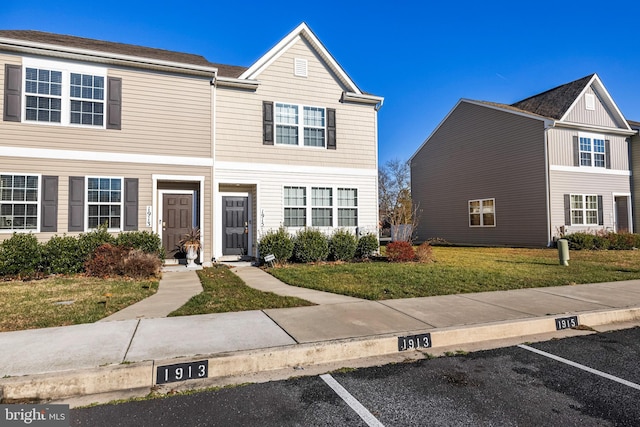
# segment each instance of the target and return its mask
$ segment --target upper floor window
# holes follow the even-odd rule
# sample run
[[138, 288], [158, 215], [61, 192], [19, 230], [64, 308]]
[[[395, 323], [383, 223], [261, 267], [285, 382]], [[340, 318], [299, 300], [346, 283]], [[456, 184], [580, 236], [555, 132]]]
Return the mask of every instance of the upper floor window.
[[473, 200], [469, 201], [469, 227], [491, 227], [495, 226], [495, 199], [485, 199], [481, 200]]
[[12, 231], [23, 230], [37, 230], [38, 220], [39, 184], [40, 177], [37, 175], [11, 174], [0, 174], [0, 230], [8, 230]]
[[24, 59], [24, 120], [30, 122], [58, 123], [64, 125], [79, 125], [101, 127], [105, 127], [105, 90], [106, 72], [102, 68], [68, 63], [43, 60]]
[[605, 139], [586, 137], [579, 137], [580, 161], [580, 166], [606, 167], [605, 160]]
[[320, 107], [315, 107], [284, 103], [275, 103], [275, 144], [316, 147], [325, 148], [325, 109]]

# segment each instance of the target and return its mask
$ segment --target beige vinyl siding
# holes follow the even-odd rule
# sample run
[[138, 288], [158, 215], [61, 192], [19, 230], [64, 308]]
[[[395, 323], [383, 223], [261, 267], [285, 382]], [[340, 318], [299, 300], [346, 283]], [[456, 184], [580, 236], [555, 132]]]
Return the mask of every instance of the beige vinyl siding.
[[[107, 68], [107, 76], [122, 78], [122, 130], [116, 130], [71, 126], [30, 123], [0, 122], [1, 144], [7, 146], [86, 151], [169, 155], [199, 157], [211, 157], [211, 129], [212, 111], [210, 79], [142, 70], [118, 68]], [[22, 63], [19, 57], [0, 55], [1, 63]], [[4, 65], [0, 70], [0, 87], [4, 88]]]
[[602, 228], [607, 229], [613, 229], [614, 225], [613, 200], [613, 194], [631, 194], [629, 176], [604, 175], [592, 173], [576, 172], [550, 171], [551, 226], [555, 236], [559, 233], [559, 228], [565, 225], [564, 194], [602, 195], [603, 199], [603, 226], [571, 226], [566, 230], [570, 233], [580, 231], [595, 231]]
[[[545, 174], [544, 122], [533, 119], [462, 101], [450, 114], [437, 130], [411, 160], [411, 182], [413, 199], [421, 211], [417, 233], [419, 241], [439, 237], [455, 244], [545, 246], [548, 242]], [[496, 227], [470, 227], [468, 201], [481, 199], [495, 199]]]
[[[571, 111], [564, 121], [578, 123], [615, 128], [619, 127], [612, 117], [612, 115], [607, 108], [601, 101], [597, 94], [596, 94], [590, 86], [585, 93], [579, 98]], [[586, 107], [585, 94], [590, 94], [595, 96], [595, 110], [587, 110]]]
[[[256, 92], [221, 87], [217, 89], [216, 100], [216, 161], [251, 162], [376, 169], [376, 113], [373, 106], [339, 102], [345, 88], [305, 40], [299, 39], [293, 46], [271, 64], [256, 79], [261, 83]], [[337, 141], [337, 150], [307, 147], [263, 146], [262, 101], [281, 102], [336, 109]], [[294, 58], [308, 59], [308, 77], [294, 77]]]
[[[579, 131], [570, 129], [554, 128], [547, 131], [547, 135], [549, 147], [549, 160], [551, 166], [574, 166], [574, 156], [573, 137], [579, 135]], [[602, 135], [605, 140], [610, 140], [610, 162], [612, 170], [629, 171], [628, 143], [626, 137], [622, 136], [604, 134], [596, 130], [585, 132], [592, 134]]]
[[[210, 259], [210, 249], [207, 242], [211, 241], [212, 208], [211, 167], [191, 167], [187, 169], [183, 166], [106, 162], [99, 162], [64, 160], [51, 160], [9, 157], [4, 157], [0, 172], [50, 175], [59, 177], [58, 188], [58, 217], [56, 233], [37, 233], [38, 240], [45, 241], [55, 234], [59, 235], [66, 234], [74, 235], [79, 233], [67, 233], [68, 223], [68, 206], [69, 176], [119, 177], [128, 178], [138, 178], [138, 230], [152, 231], [152, 227], [146, 227], [146, 206], [153, 206], [152, 175], [160, 173], [168, 175], [185, 176], [205, 176], [204, 201], [204, 218], [200, 221], [203, 225], [203, 238], [206, 243], [205, 254], [205, 260]], [[0, 233], [0, 240], [10, 237], [10, 233]]]

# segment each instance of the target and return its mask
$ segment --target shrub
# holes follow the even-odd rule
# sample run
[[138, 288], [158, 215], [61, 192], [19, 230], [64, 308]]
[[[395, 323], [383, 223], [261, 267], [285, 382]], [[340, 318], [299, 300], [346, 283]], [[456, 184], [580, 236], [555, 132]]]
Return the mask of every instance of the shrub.
[[387, 258], [392, 262], [406, 262], [415, 260], [416, 255], [414, 250], [412, 246], [409, 242], [403, 241], [396, 241], [388, 244], [386, 247]]
[[102, 225], [89, 233], [83, 233], [78, 236], [78, 255], [83, 263], [89, 259], [97, 248], [105, 244], [114, 244], [114, 237], [107, 231], [106, 225]]
[[35, 236], [29, 233], [14, 233], [11, 237], [0, 243], [0, 275], [7, 276], [31, 277], [42, 271], [42, 259], [41, 248]]
[[165, 251], [160, 238], [158, 234], [146, 231], [133, 231], [129, 232], [124, 232], [119, 234], [115, 239], [115, 245], [137, 249], [149, 254], [155, 254], [160, 260], [164, 260], [165, 256]]
[[270, 230], [261, 238], [258, 244], [258, 249], [263, 261], [265, 256], [270, 254], [274, 255], [277, 262], [284, 262], [290, 259], [293, 254], [294, 244], [293, 240], [285, 228], [281, 226], [277, 231]]
[[416, 260], [421, 263], [430, 263], [435, 261], [433, 253], [433, 248], [428, 242], [424, 242], [416, 248], [415, 253]]
[[83, 271], [85, 259], [79, 256], [79, 240], [74, 236], [54, 236], [42, 246], [43, 261], [44, 271], [49, 274], [75, 274]]
[[374, 253], [378, 251], [379, 245], [378, 239], [376, 235], [369, 233], [359, 238], [357, 243], [356, 252], [356, 256], [363, 259], [371, 257]]
[[620, 233], [607, 233], [604, 237], [608, 243], [608, 248], [614, 250], [628, 250], [633, 249], [636, 245], [636, 237], [638, 236], [627, 232], [622, 232]]
[[590, 233], [583, 232], [579, 232], [566, 235], [565, 237], [568, 241], [569, 248], [573, 250], [591, 250], [596, 248], [595, 243], [595, 235]]
[[355, 235], [350, 233], [348, 230], [337, 230], [328, 241], [330, 258], [337, 261], [345, 261], [353, 259], [355, 255], [357, 246], [357, 240]]
[[294, 240], [294, 258], [296, 261], [305, 263], [323, 261], [327, 259], [329, 252], [327, 237], [317, 229], [306, 228], [298, 232]]
[[124, 259], [122, 274], [135, 279], [143, 279], [151, 277], [158, 277], [160, 272], [162, 261], [156, 253], [149, 253], [139, 249], [133, 249], [127, 253]]
[[109, 243], [97, 247], [88, 260], [84, 264], [85, 271], [89, 276], [102, 277], [107, 277], [121, 275], [124, 270], [125, 258], [131, 250], [131, 249], [113, 245]]

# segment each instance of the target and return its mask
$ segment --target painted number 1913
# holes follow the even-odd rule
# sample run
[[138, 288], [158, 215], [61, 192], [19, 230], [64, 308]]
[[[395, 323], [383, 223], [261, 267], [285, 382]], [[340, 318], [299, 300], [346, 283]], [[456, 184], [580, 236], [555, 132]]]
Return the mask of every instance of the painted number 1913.
[[432, 344], [430, 333], [415, 335], [402, 337], [398, 337], [398, 351], [412, 350], [422, 348], [430, 348]]
[[193, 379], [200, 379], [208, 377], [208, 360], [170, 365], [158, 366], [157, 371], [156, 383], [161, 384], [173, 382], [182, 381]]

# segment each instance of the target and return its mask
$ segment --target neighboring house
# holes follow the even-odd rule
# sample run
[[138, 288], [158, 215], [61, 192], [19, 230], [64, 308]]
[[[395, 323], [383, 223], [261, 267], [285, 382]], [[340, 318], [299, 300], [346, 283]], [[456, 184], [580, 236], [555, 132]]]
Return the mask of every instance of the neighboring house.
[[383, 98], [366, 94], [357, 87], [306, 25], [302, 24], [249, 68], [211, 63], [202, 56], [34, 31], [0, 30], [0, 111], [0, 241], [15, 232], [33, 232], [43, 241], [56, 234], [87, 232], [106, 222], [110, 231], [144, 230], [157, 232], [171, 257], [182, 235], [191, 227], [201, 228], [202, 249], [199, 260], [204, 264], [227, 255], [256, 255], [259, 234], [284, 224], [293, 232], [303, 226], [316, 226], [329, 233], [337, 227], [375, 229], [377, 224], [377, 112]]
[[634, 133], [597, 75], [593, 74], [510, 105], [464, 99], [460, 100], [411, 158], [412, 198], [422, 212], [417, 231], [418, 239], [442, 238], [453, 243], [479, 245], [546, 246], [565, 233], [604, 230], [633, 231], [629, 154], [629, 139]]
[[[640, 134], [637, 133], [631, 137], [630, 154], [631, 170], [636, 173], [632, 173], [632, 184], [631, 182], [632, 194], [633, 230], [637, 233], [640, 229]], [[640, 132], [640, 122], [628, 120], [628, 123], [633, 131]]]

